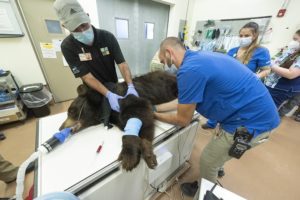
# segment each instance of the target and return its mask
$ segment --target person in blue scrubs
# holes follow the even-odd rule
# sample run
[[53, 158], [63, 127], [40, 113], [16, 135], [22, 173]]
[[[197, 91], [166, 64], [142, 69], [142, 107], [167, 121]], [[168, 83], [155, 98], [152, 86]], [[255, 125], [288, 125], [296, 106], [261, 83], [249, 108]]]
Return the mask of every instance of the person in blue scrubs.
[[[280, 123], [280, 119], [274, 103], [267, 89], [258, 77], [237, 60], [233, 58], [223, 54], [211, 52], [195, 52], [190, 50], [186, 50], [178, 38], [174, 37], [168, 37], [161, 43], [159, 57], [161, 63], [170, 66], [174, 64], [178, 69], [177, 75], [178, 93], [177, 113], [162, 113], [154, 112], [155, 118], [161, 121], [185, 127], [189, 125], [193, 117], [195, 110], [206, 118], [216, 119], [220, 124], [220, 129], [216, 132], [216, 136], [206, 145], [200, 157], [200, 179], [204, 178], [212, 182], [217, 182], [217, 170], [233, 157], [227, 153], [234, 143], [233, 137], [237, 128], [244, 126], [253, 137], [249, 144], [253, 147], [260, 144], [268, 138], [271, 130], [277, 127]], [[185, 195], [194, 196], [198, 189], [198, 181], [191, 183], [185, 183], [180, 186]]]
[[[269, 52], [267, 48], [258, 45], [259, 27], [258, 23], [253, 22], [249, 22], [243, 26], [240, 30], [239, 34], [240, 40], [240, 46], [233, 48], [229, 50], [228, 55], [235, 58], [245, 65], [249, 69], [254, 73], [256, 73], [258, 77], [262, 79], [268, 75], [270, 71], [270, 64], [271, 60]], [[217, 120], [209, 119], [206, 123], [202, 125], [202, 129], [214, 129], [217, 125]]]
[[[289, 45], [287, 50], [280, 57], [276, 59], [271, 66], [272, 72], [266, 79], [265, 83], [278, 109], [285, 101], [290, 99], [297, 95], [300, 95], [300, 30], [297, 30], [293, 37], [293, 41], [291, 41], [292, 45]], [[286, 60], [286, 58], [291, 56], [296, 58], [292, 64], [288, 69], [280, 67], [281, 60]], [[296, 55], [293, 54], [296, 53]]]

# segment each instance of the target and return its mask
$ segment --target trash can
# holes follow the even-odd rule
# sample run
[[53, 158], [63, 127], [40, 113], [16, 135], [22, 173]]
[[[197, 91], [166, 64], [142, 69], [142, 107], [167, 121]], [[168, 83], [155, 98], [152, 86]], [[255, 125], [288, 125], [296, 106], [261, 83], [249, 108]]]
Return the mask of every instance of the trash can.
[[19, 89], [20, 96], [23, 102], [26, 106], [28, 108], [32, 110], [35, 117], [42, 117], [46, 116], [50, 114], [50, 111], [48, 103], [52, 100], [52, 94], [40, 83], [35, 83], [37, 84], [32, 84], [24, 85]]

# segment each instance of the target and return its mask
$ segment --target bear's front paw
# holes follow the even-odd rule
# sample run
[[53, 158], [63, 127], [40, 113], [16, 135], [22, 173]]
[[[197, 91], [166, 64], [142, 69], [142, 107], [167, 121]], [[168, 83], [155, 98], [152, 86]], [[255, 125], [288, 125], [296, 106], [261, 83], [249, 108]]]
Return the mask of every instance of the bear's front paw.
[[136, 167], [139, 164], [141, 155], [141, 139], [137, 136], [126, 135], [122, 137], [122, 149], [118, 159], [121, 163], [123, 169], [127, 170], [125, 171], [130, 171]]

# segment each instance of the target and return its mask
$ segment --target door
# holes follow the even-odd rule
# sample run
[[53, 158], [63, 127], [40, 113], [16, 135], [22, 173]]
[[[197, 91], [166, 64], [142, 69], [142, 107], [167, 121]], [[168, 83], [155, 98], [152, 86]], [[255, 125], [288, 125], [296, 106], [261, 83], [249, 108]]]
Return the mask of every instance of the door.
[[100, 28], [112, 32], [117, 38], [122, 50], [125, 59], [129, 65], [132, 73], [135, 75], [144, 74], [150, 71], [150, 62], [158, 49], [161, 42], [166, 37], [170, 6], [149, 0], [97, 0], [98, 13], [99, 17]]
[[54, 98], [55, 102], [59, 102], [64, 101], [75, 98], [77, 95], [76, 89], [79, 84], [82, 83], [81, 79], [75, 79], [69, 67], [63, 63], [62, 53], [59, 49], [56, 53], [55, 50], [55, 44], [60, 47], [59, 42], [65, 38], [66, 36], [65, 30], [62, 28], [60, 24], [53, 8], [54, 0], [19, 0], [19, 6], [23, 12], [23, 16], [29, 29], [31, 34], [31, 38], [37, 55], [41, 64], [43, 72]]

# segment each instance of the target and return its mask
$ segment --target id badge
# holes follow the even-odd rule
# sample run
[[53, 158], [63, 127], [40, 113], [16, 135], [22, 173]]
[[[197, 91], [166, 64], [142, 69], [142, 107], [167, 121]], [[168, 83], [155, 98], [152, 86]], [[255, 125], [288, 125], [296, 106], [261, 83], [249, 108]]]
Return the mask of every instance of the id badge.
[[103, 56], [106, 56], [110, 54], [109, 49], [108, 51], [108, 47], [103, 47], [105, 48], [100, 48], [100, 50]]
[[91, 53], [80, 53], [79, 55], [78, 53], [80, 61], [88, 61], [92, 60], [92, 58]]

